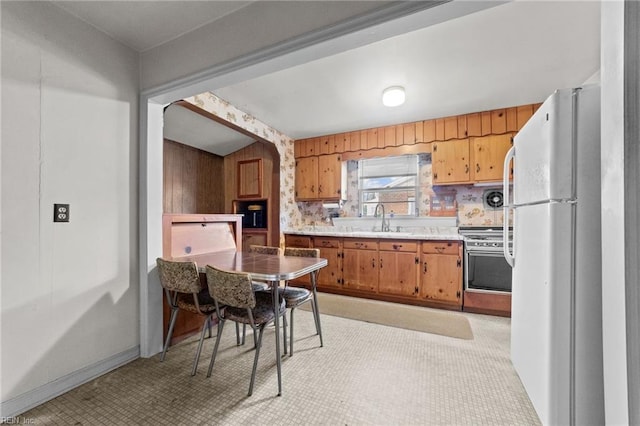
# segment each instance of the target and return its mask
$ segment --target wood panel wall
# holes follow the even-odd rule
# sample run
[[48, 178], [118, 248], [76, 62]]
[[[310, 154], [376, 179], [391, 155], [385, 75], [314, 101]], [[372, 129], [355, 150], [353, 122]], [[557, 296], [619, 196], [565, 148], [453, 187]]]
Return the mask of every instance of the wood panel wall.
[[221, 213], [230, 212], [231, 210], [225, 210], [224, 175], [224, 158], [174, 141], [164, 139], [163, 164], [163, 207], [164, 213], [183, 213], [187, 214], [200, 213]]
[[238, 161], [242, 161], [260, 158], [262, 159], [263, 179], [262, 198], [268, 199], [268, 245], [279, 245], [279, 207], [280, 185], [280, 160], [279, 155], [274, 145], [262, 142], [255, 142], [255, 143], [224, 157], [225, 210], [231, 214], [233, 211], [233, 201], [238, 199], [237, 165]]

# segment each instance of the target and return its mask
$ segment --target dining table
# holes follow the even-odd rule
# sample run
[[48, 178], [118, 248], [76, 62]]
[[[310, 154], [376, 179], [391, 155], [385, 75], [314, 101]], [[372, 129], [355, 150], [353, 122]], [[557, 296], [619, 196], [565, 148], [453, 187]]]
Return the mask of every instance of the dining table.
[[[229, 250], [173, 258], [169, 260], [190, 261], [195, 262], [200, 273], [205, 273], [207, 264], [221, 270], [250, 273], [252, 280], [268, 282], [271, 290], [274, 312], [278, 312], [279, 301], [278, 290], [281, 281], [288, 281], [305, 275], [310, 274], [314, 308], [319, 313], [316, 287], [318, 271], [327, 265], [327, 260], [323, 258], [275, 255]], [[279, 331], [279, 315], [275, 315], [276, 359], [278, 386], [278, 396], [282, 396], [282, 385], [281, 362]], [[320, 325], [318, 320], [318, 330], [321, 335]]]

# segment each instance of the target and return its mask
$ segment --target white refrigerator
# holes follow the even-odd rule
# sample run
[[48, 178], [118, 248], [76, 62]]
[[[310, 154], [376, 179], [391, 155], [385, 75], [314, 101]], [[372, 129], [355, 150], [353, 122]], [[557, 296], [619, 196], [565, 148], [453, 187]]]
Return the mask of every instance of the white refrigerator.
[[[511, 355], [512, 362], [542, 423], [548, 425], [604, 425], [604, 405], [602, 352], [601, 259], [600, 210], [601, 202], [600, 177], [600, 87], [593, 85], [580, 88], [557, 90], [541, 106], [515, 137], [513, 146], [505, 159], [504, 181], [506, 229], [512, 216], [512, 241], [508, 241], [509, 233], [505, 230], [505, 257], [512, 267]], [[509, 172], [513, 168], [513, 195], [509, 194]]]

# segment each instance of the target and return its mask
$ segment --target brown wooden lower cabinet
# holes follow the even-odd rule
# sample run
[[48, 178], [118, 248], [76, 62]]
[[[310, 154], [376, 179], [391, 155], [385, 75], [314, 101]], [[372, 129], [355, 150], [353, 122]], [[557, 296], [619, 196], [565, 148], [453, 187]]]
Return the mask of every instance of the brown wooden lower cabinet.
[[419, 258], [418, 251], [419, 243], [412, 241], [389, 241], [385, 240], [379, 242], [379, 278], [378, 289], [380, 294], [385, 294], [414, 297], [418, 294], [419, 288], [418, 276]]
[[[353, 296], [417, 305], [457, 310], [462, 310], [462, 241], [432, 241], [404, 240], [287, 235], [284, 242], [288, 246], [311, 246], [320, 250], [320, 256], [328, 260], [328, 266], [320, 270], [318, 277], [318, 288], [322, 291]], [[296, 283], [309, 286], [309, 283]]]
[[318, 287], [322, 288], [341, 289], [343, 286], [342, 272], [343, 268], [342, 255], [342, 238], [322, 238], [314, 237], [312, 240], [312, 247], [320, 249], [320, 257], [327, 259], [328, 265], [319, 271], [317, 281]]
[[423, 242], [422, 246], [420, 298], [431, 300], [435, 300], [462, 306], [462, 244], [458, 242]]
[[268, 239], [266, 230], [262, 231], [249, 231], [244, 230], [242, 236], [242, 243], [243, 251], [248, 251], [251, 245], [259, 245], [264, 246], [268, 245]]
[[377, 292], [378, 288], [378, 267], [379, 263], [378, 256], [377, 240], [359, 240], [345, 239], [343, 245], [342, 275], [345, 289], [358, 290], [364, 290], [370, 292]]

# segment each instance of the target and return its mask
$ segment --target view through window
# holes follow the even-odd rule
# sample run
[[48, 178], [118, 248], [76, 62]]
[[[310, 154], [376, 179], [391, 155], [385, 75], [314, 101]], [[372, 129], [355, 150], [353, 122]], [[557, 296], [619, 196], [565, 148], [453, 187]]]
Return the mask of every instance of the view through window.
[[360, 160], [358, 164], [358, 171], [359, 209], [362, 216], [373, 217], [377, 204], [380, 203], [384, 206], [386, 215], [405, 216], [416, 216], [416, 204], [418, 185], [418, 155], [406, 155], [404, 156], [388, 157]]

